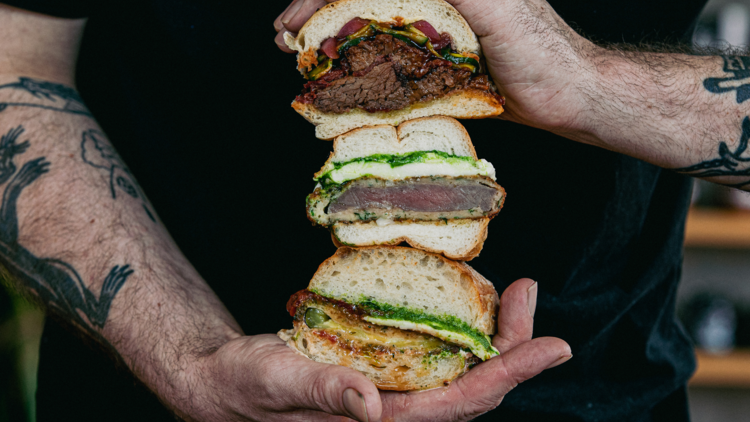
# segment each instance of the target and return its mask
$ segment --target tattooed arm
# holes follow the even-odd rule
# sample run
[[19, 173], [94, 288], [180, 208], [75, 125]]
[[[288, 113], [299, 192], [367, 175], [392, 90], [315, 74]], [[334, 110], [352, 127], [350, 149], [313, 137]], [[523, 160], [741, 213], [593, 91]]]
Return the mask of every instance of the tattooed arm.
[[745, 189], [750, 189], [750, 153], [747, 149], [750, 125], [750, 59], [746, 57], [726, 57], [642, 52], [596, 46], [572, 30], [544, 0], [448, 0], [464, 15], [480, 38], [492, 75], [507, 98], [507, 110], [501, 118], [548, 130], [568, 138], [626, 154], [678, 172]]
[[[0, 206], [0, 268], [17, 289], [43, 306], [47, 312], [81, 335], [97, 343], [120, 360], [175, 413], [186, 420], [240, 420], [240, 415], [256, 420], [282, 420], [304, 419], [304, 413], [362, 414], [364, 399], [349, 400], [353, 413], [344, 408], [344, 391], [352, 388], [376, 405], [377, 390], [364, 376], [352, 370], [333, 370], [294, 354], [274, 335], [243, 337], [239, 326], [171, 240], [134, 178], [89, 113], [73, 85], [74, 64], [83, 21], [57, 19], [0, 6]], [[270, 389], [280, 396], [273, 402], [262, 399]], [[297, 377], [308, 382], [304, 387], [287, 381]]]

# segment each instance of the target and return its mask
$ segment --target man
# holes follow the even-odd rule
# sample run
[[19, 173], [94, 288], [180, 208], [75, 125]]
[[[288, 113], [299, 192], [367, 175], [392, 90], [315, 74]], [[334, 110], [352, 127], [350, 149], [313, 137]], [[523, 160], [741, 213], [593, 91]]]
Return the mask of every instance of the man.
[[[494, 121], [474, 122], [468, 128], [482, 154], [498, 168], [498, 178], [512, 195], [475, 267], [504, 290], [500, 332], [493, 341], [504, 355], [481, 365], [446, 389], [416, 394], [379, 393], [361, 375], [345, 368], [315, 364], [292, 354], [272, 335], [243, 337], [241, 326], [254, 335], [283, 327], [283, 297], [304, 286], [315, 265], [331, 254], [325, 232], [307, 227], [297, 206], [310, 187], [301, 182], [323, 161], [328, 145], [312, 138], [312, 128], [286, 108], [300, 86], [292, 61], [263, 47], [263, 7], [245, 2], [168, 1], [113, 3], [17, 1], [7, 3], [63, 18], [53, 18], [3, 6], [0, 18], [0, 102], [4, 152], [1, 256], [21, 286], [68, 326], [111, 352], [176, 415], [189, 420], [336, 420], [330, 414], [365, 420], [467, 420], [504, 403], [490, 416], [531, 420], [687, 420], [684, 386], [693, 368], [691, 347], [673, 318], [674, 293], [679, 275], [682, 226], [689, 196], [689, 179], [656, 165], [744, 187], [743, 59], [632, 53], [598, 48], [575, 33], [545, 1], [452, 0], [480, 36], [494, 78], [509, 101], [505, 118], [634, 157], [572, 142], [540, 131]], [[118, 378], [107, 361], [49, 322], [43, 339], [38, 397], [40, 420], [157, 420], [168, 415], [144, 390]], [[560, 2], [552, 5], [592, 36], [617, 41], [659, 40], [684, 34], [704, 3], [680, 3], [679, 10], [646, 2], [615, 6], [606, 2]], [[276, 30], [296, 31], [324, 1], [297, 0], [276, 23]], [[531, 339], [532, 321], [537, 334], [565, 338], [577, 358], [526, 383], [502, 399], [518, 383], [571, 358], [567, 343], [551, 337]], [[89, 17], [76, 76], [81, 94], [71, 89], [84, 15]], [[157, 211], [177, 241], [173, 243], [159, 222]], [[105, 131], [124, 156], [120, 159], [108, 142]]]

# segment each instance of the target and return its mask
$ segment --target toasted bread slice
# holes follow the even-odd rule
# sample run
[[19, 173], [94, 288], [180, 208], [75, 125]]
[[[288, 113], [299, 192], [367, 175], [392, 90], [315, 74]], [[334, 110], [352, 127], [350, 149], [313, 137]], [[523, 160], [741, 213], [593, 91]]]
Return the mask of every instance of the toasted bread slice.
[[503, 107], [498, 98], [486, 92], [470, 89], [457, 92], [434, 100], [418, 103], [400, 110], [370, 113], [360, 109], [354, 109], [348, 112], [341, 114], [322, 112], [313, 105], [301, 103], [295, 100], [291, 106], [307, 120], [316, 126], [316, 137], [329, 140], [358, 128], [369, 126], [385, 125], [397, 126], [407, 121], [424, 117], [435, 116], [446, 116], [464, 119], [474, 119], [485, 118], [500, 115], [503, 111]]
[[397, 245], [404, 242], [415, 248], [443, 255], [454, 260], [468, 261], [479, 255], [487, 236], [489, 217], [475, 219], [459, 219], [443, 221], [409, 222], [394, 221], [387, 225], [383, 225], [376, 222], [336, 223], [330, 227], [335, 246], [350, 246]]
[[333, 150], [324, 168], [331, 162], [343, 162], [376, 154], [402, 154], [419, 151], [439, 151], [458, 156], [467, 156], [478, 159], [469, 134], [460, 122], [452, 118], [443, 116], [433, 116], [410, 120], [402, 123], [396, 127], [389, 125], [379, 125], [359, 128], [338, 136], [334, 139]]
[[461, 351], [454, 354], [429, 355], [427, 350], [420, 347], [398, 348], [369, 348], [368, 353], [360, 353], [360, 349], [367, 348], [367, 344], [356, 341], [349, 341], [346, 347], [341, 347], [331, 339], [331, 335], [320, 330], [311, 329], [302, 322], [295, 322], [295, 330], [282, 330], [278, 334], [292, 349], [316, 362], [346, 366], [361, 372], [381, 390], [409, 391], [443, 387], [468, 370], [467, 354]]
[[[322, 263], [310, 282], [308, 289], [323, 296], [356, 304], [364, 298], [391, 306], [406, 308], [433, 315], [454, 317], [486, 335], [494, 335], [499, 298], [492, 283], [487, 280], [465, 263], [450, 260], [440, 255], [406, 247], [388, 246], [354, 248], [340, 247], [334, 256]], [[435, 335], [432, 331], [426, 334]]]

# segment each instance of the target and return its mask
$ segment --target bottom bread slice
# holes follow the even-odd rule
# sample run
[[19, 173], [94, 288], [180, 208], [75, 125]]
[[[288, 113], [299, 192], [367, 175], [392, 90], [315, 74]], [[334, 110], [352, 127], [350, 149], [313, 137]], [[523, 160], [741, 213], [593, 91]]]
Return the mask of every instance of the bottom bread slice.
[[316, 136], [320, 139], [332, 139], [351, 130], [367, 126], [386, 124], [397, 126], [403, 122], [419, 118], [433, 116], [446, 116], [461, 119], [469, 119], [486, 118], [499, 115], [503, 112], [502, 99], [490, 93], [471, 89], [456, 92], [437, 99], [421, 102], [399, 110], [379, 112], [368, 112], [361, 109], [354, 109], [345, 113], [328, 113], [320, 110], [312, 104], [304, 104], [297, 101], [292, 102], [292, 107], [307, 120], [316, 126]]
[[381, 390], [405, 391], [430, 389], [445, 386], [468, 370], [469, 361], [465, 352], [430, 355], [425, 349], [415, 348], [400, 348], [394, 347], [368, 348], [367, 353], [353, 352], [352, 348], [357, 349], [367, 345], [347, 343], [347, 347], [342, 347], [331, 340], [331, 335], [322, 330], [311, 329], [303, 323], [295, 323], [295, 330], [282, 330], [277, 334], [290, 347], [305, 356], [317, 362], [346, 366], [361, 372]]
[[394, 245], [404, 242], [415, 248], [435, 253], [442, 254], [448, 258], [463, 261], [468, 261], [478, 256], [487, 237], [489, 217], [481, 218], [415, 222], [405, 221], [393, 221], [385, 224], [374, 221], [349, 223], [338, 222], [331, 226], [334, 242], [338, 247], [343, 245], [359, 247], [363, 246]]

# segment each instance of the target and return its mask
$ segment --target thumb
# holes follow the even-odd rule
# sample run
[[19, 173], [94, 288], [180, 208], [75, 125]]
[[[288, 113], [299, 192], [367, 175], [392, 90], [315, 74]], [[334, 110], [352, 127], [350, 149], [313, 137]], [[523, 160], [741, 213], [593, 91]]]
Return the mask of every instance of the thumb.
[[297, 400], [292, 400], [303, 407], [310, 409], [319, 410], [330, 414], [347, 416], [361, 422], [368, 422], [380, 420], [382, 409], [380, 397], [377, 389], [373, 383], [360, 373], [352, 369], [328, 364], [315, 363], [306, 367], [301, 376], [294, 381], [299, 388], [294, 388], [298, 395]]

